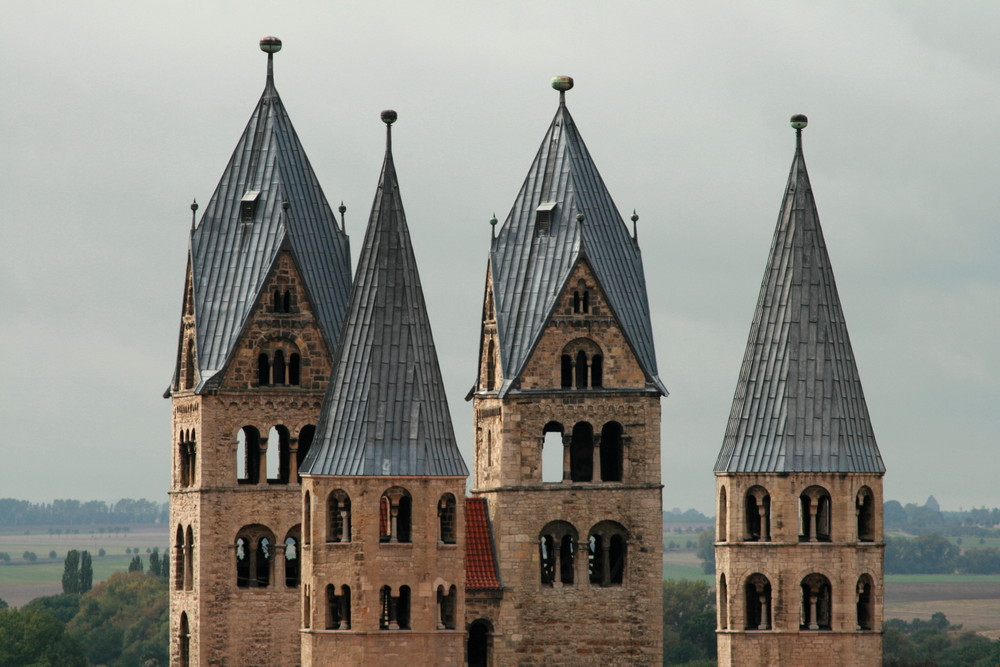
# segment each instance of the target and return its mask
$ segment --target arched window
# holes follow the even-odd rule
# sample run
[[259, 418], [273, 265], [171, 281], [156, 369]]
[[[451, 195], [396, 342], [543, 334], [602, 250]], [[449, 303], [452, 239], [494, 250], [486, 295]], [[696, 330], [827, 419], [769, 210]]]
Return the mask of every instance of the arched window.
[[582, 301], [581, 296], [579, 291], [574, 291], [573, 296], [573, 312], [578, 314], [582, 312]]
[[283, 350], [279, 349], [274, 351], [274, 355], [272, 367], [271, 383], [275, 385], [286, 385], [286, 376], [285, 355]]
[[410, 589], [407, 585], [400, 587], [398, 596], [393, 596], [391, 586], [382, 586], [380, 593], [380, 604], [381, 610], [380, 614], [379, 629], [384, 630], [410, 629]]
[[581, 350], [577, 352], [575, 368], [576, 382], [576, 389], [582, 389], [587, 388], [587, 377], [588, 365], [586, 352]]
[[857, 583], [856, 594], [856, 614], [857, 630], [864, 631], [870, 631], [874, 629], [875, 610], [874, 601], [874, 587], [872, 578], [868, 575], [864, 573], [859, 579]]
[[567, 478], [567, 472], [565, 459], [566, 453], [566, 448], [564, 444], [563, 427], [559, 422], [552, 421], [543, 426], [542, 439], [541, 466], [541, 478], [544, 483], [561, 482]]
[[266, 536], [262, 536], [256, 541], [255, 567], [252, 571], [255, 573], [256, 581], [256, 587], [266, 587], [270, 585], [273, 556], [273, 540]]
[[174, 553], [174, 590], [183, 590], [185, 587], [185, 567], [186, 557], [184, 551], [184, 534], [182, 525], [178, 525], [176, 533]]
[[603, 386], [603, 356], [599, 354], [595, 354], [591, 360], [591, 386], [594, 388], [599, 388]]
[[593, 437], [593, 428], [588, 422], [579, 422], [574, 426], [570, 446], [570, 472], [572, 481], [592, 481], [593, 477], [594, 444]]
[[613, 521], [601, 521], [591, 529], [588, 540], [589, 551], [588, 566], [589, 581], [592, 585], [605, 586], [615, 586], [624, 584], [627, 559], [628, 532], [623, 526]]
[[182, 431], [181, 440], [179, 444], [180, 466], [180, 487], [189, 487], [194, 483], [196, 474], [196, 455], [197, 451], [196, 442], [196, 431], [193, 429], [189, 431]]
[[726, 486], [721, 486], [719, 494], [719, 505], [717, 511], [718, 515], [717, 522], [717, 535], [718, 541], [723, 542], [727, 541], [727, 532], [728, 508]]
[[291, 294], [289, 290], [286, 290], [283, 295], [282, 303], [283, 311], [281, 312], [287, 313], [291, 313]]
[[189, 338], [186, 348], [184, 383], [184, 389], [193, 389], [195, 382], [194, 348], [194, 341]]
[[411, 542], [412, 519], [412, 499], [408, 491], [400, 487], [392, 487], [383, 493], [380, 499], [380, 541], [390, 543], [406, 543]]
[[601, 480], [606, 481], [622, 481], [623, 465], [623, 429], [620, 423], [613, 421], [605, 424], [602, 429], [600, 447]]
[[468, 633], [467, 648], [467, 663], [468, 667], [488, 667], [490, 663], [491, 637], [491, 625], [486, 619], [477, 619], [470, 624]]
[[860, 541], [873, 541], [875, 538], [875, 527], [874, 496], [871, 490], [867, 486], [861, 488], [858, 493], [856, 500], [857, 526], [857, 539]]
[[194, 542], [192, 526], [188, 525], [186, 532], [186, 539], [184, 551], [184, 577], [183, 586], [185, 590], [193, 590], [193, 581], [194, 569], [193, 565], [194, 553]]
[[457, 539], [457, 532], [456, 499], [454, 495], [450, 493], [446, 493], [438, 500], [439, 537], [440, 541], [445, 544], [455, 544]]
[[831, 630], [831, 589], [830, 582], [824, 575], [813, 573], [804, 578], [801, 584], [802, 597], [800, 630]]
[[572, 387], [573, 379], [573, 358], [568, 354], [561, 354], [561, 387], [567, 389]]
[[290, 468], [290, 449], [288, 428], [278, 425], [271, 428], [268, 434], [267, 461], [268, 484], [287, 484], [289, 480]]
[[410, 587], [405, 585], [400, 587], [397, 603], [397, 621], [400, 629], [410, 629]]
[[303, 536], [304, 544], [309, 545], [311, 541], [311, 496], [308, 491], [304, 494], [303, 511]]
[[771, 586], [767, 578], [763, 574], [756, 573], [747, 578], [745, 587], [746, 630], [769, 630], [771, 626]]
[[282, 296], [280, 290], [275, 290], [273, 294], [272, 305], [272, 311], [275, 313], [279, 313], [284, 312], [282, 308], [283, 304]]
[[437, 629], [454, 629], [456, 626], [456, 616], [457, 596], [456, 587], [452, 586], [446, 591], [444, 586], [439, 585], [437, 589], [438, 618]]
[[492, 338], [489, 340], [486, 361], [486, 387], [487, 391], [493, 391], [495, 388], [495, 344]]
[[577, 530], [570, 523], [563, 521], [553, 521], [545, 525], [539, 535], [540, 580], [543, 585], [574, 585], [574, 566], [576, 547], [578, 540]]
[[237, 480], [239, 484], [256, 484], [259, 480], [260, 454], [260, 438], [259, 431], [251, 426], [244, 426], [237, 434]]
[[178, 634], [178, 658], [180, 667], [188, 667], [190, 664], [190, 632], [188, 619], [186, 612], [182, 612], [180, 618]]
[[[311, 447], [315, 433], [315, 425], [305, 425], [299, 433], [298, 442], [298, 446], [296, 454], [296, 468], [298, 472], [302, 470], [304, 461]], [[301, 485], [301, 475], [297, 474], [297, 480]]]
[[257, 376], [259, 386], [266, 386], [270, 385], [270, 363], [269, 356], [263, 352], [258, 355]]
[[748, 490], [745, 499], [745, 532], [744, 541], [761, 541], [766, 542], [770, 541], [770, 498], [768, 493], [763, 487], [755, 486]]
[[340, 488], [329, 493], [327, 505], [328, 521], [327, 542], [345, 543], [351, 541], [351, 502], [348, 493]]
[[345, 585], [338, 590], [334, 585], [330, 584], [326, 588], [327, 604], [326, 629], [333, 630], [350, 630], [351, 604], [350, 596], [351, 592], [349, 586]]
[[830, 513], [831, 505], [830, 494], [821, 486], [812, 486], [803, 491], [800, 497], [800, 541], [814, 542], [819, 541], [830, 541], [830, 535], [831, 517]]
[[288, 384], [296, 386], [300, 385], [301, 377], [301, 362], [300, 355], [296, 353], [292, 353], [289, 358], [288, 373]]
[[724, 630], [728, 629], [728, 594], [725, 574], [721, 573], [718, 586], [718, 597], [717, 604], [719, 629]]
[[301, 570], [300, 566], [301, 562], [299, 544], [300, 546], [300, 528], [296, 525], [288, 534], [284, 541], [285, 586], [289, 588], [297, 588], [300, 584]]

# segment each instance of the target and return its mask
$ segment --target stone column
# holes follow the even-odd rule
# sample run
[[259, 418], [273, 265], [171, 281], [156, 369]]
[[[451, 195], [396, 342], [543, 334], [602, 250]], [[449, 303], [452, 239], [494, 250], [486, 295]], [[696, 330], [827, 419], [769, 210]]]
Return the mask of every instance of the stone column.
[[759, 630], [770, 630], [770, 625], [768, 621], [769, 612], [769, 606], [766, 594], [763, 592], [759, 592], [760, 610], [760, 622], [757, 628]]
[[563, 446], [563, 472], [562, 481], [567, 482], [571, 481], [570, 447], [572, 439], [571, 435], [563, 434], [562, 438]]
[[260, 443], [258, 457], [258, 472], [257, 485], [266, 485], [268, 476], [267, 463], [267, 452], [269, 444], [268, 439], [265, 437], [260, 439]]
[[770, 518], [768, 510], [761, 499], [758, 506], [758, 510], [760, 517], [761, 534], [760, 541], [767, 542], [771, 541], [770, 530]]
[[350, 542], [350, 510], [345, 509], [339, 510], [341, 521], [341, 529], [340, 542], [343, 543]]
[[817, 616], [817, 604], [818, 594], [814, 591], [810, 589], [809, 597], [810, 622], [807, 629], [814, 630], [818, 630], [819, 628]]
[[593, 451], [592, 481], [596, 482], [602, 480], [601, 465], [601, 436], [598, 432], [593, 435], [593, 442], [594, 446]]
[[817, 533], [817, 523], [818, 503], [815, 498], [809, 498], [808, 514], [809, 512], [808, 522], [809, 542], [818, 542]]

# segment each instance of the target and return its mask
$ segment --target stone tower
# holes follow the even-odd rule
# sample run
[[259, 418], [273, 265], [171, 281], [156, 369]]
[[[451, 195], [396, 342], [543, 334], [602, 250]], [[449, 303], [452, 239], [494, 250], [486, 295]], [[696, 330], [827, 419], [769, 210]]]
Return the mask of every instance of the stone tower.
[[473, 498], [485, 499], [496, 542], [502, 595], [468, 595], [470, 638], [477, 626], [488, 634], [483, 652], [492, 652], [494, 664], [660, 664], [662, 651], [662, 545], [660, 448], [660, 396], [667, 394], [657, 372], [643, 268], [637, 241], [619, 214], [564, 102], [573, 80], [558, 76], [552, 84], [560, 93], [559, 106], [508, 217], [493, 240], [487, 269], [478, 378], [472, 394], [476, 432]]
[[298, 468], [312, 440], [350, 290], [349, 242], [326, 201], [273, 83], [272, 60], [281, 40], [265, 37], [260, 48], [269, 54], [265, 88], [198, 226], [192, 226], [175, 375], [167, 395], [172, 399], [173, 431], [170, 505], [172, 568], [170, 599], [172, 665], [296, 665], [299, 660], [301, 506]]
[[446, 665], [463, 663], [465, 566], [464, 494], [468, 471], [458, 450], [398, 186], [391, 148], [391, 127], [397, 113], [385, 110], [381, 116], [387, 127], [387, 147], [382, 172], [356, 274], [336, 368], [322, 410], [314, 445], [303, 465], [302, 501], [304, 550], [302, 665]]
[[801, 134], [807, 118], [793, 115], [796, 148], [722, 448], [715, 469], [717, 484], [717, 530], [716, 534], [719, 666], [788, 666], [830, 664], [832, 655], [842, 665], [881, 665], [882, 656], [883, 561], [884, 547], [882, 512], [884, 467], [874, 436], [803, 157]]

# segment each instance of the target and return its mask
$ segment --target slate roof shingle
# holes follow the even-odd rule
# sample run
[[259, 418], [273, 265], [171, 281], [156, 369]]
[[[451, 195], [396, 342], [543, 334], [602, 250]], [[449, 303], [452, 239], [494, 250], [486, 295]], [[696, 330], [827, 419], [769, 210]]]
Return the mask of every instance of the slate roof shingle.
[[[348, 238], [338, 225], [274, 85], [271, 65], [273, 54], [268, 54], [268, 73], [265, 88], [197, 227], [191, 232], [190, 249], [197, 333], [198, 393], [217, 384], [260, 297], [260, 293], [282, 247], [290, 250], [300, 272], [330, 354], [335, 351], [350, 292], [350, 255]], [[249, 191], [258, 192], [251, 221], [242, 221], [241, 202]]]
[[314, 442], [302, 466], [304, 475], [468, 476], [468, 471], [458, 449], [401, 198], [391, 150], [391, 123], [387, 123], [387, 147], [382, 171], [357, 269], [335, 366], [321, 412]]
[[834, 472], [884, 473], [884, 466], [874, 435], [805, 164], [799, 128], [796, 149], [750, 333], [724, 441], [714, 470], [719, 473]]
[[[499, 391], [501, 397], [514, 390], [517, 379], [539, 339], [574, 266], [583, 256], [588, 260], [647, 378], [647, 384], [666, 395], [667, 391], [658, 375], [641, 254], [611, 197], [561, 96], [559, 105], [510, 212], [493, 245], [490, 256], [499, 344], [504, 381]], [[548, 232], [536, 233], [536, 215], [540, 207], [550, 210]], [[584, 222], [577, 222], [577, 213], [584, 213]]]
[[502, 591], [498, 570], [492, 532], [487, 511], [487, 500], [483, 498], [466, 498], [465, 503], [466, 537], [466, 590], [488, 591]]

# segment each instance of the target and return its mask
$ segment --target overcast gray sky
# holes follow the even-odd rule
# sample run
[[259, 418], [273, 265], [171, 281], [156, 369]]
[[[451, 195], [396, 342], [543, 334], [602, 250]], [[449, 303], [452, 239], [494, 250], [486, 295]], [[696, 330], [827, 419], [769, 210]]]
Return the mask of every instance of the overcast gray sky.
[[885, 495], [908, 503], [934, 494], [946, 509], [997, 504], [1000, 298], [998, 199], [1000, 172], [1000, 4], [983, 2], [493, 2], [96, 2], [19, 2], [6, 7], [2, 55], [5, 102], [0, 108], [0, 181], [6, 204], [0, 253], [0, 419], [0, 497], [107, 499], [166, 496], [171, 446], [169, 402], [160, 398], [174, 367], [192, 197], [207, 203], [263, 86], [266, 60], [256, 41], [272, 33], [285, 42], [275, 60], [276, 84], [332, 206], [344, 199], [355, 258], [376, 186], [385, 137], [379, 110], [396, 108], [394, 155], [460, 444], [469, 459], [473, 432], [470, 405], [462, 399], [473, 382], [491, 214], [504, 219], [558, 103], [548, 81], [558, 73], [576, 78], [567, 102], [622, 214], [637, 209], [661, 375], [673, 394], [663, 402], [663, 505], [711, 511], [714, 485], [712, 469], [722, 438], [793, 149], [789, 115], [806, 113], [805, 154], [878, 442], [887, 466]]

